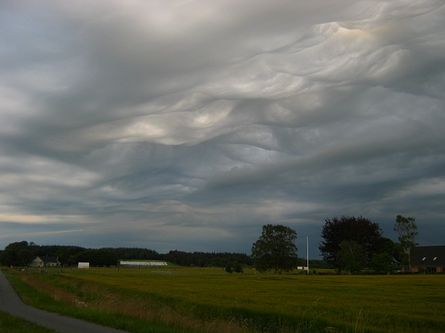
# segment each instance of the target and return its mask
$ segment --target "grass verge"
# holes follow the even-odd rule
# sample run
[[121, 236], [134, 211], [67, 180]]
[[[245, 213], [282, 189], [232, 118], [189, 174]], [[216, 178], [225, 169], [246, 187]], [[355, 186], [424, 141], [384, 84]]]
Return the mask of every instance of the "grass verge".
[[55, 331], [44, 328], [36, 325], [30, 322], [12, 316], [4, 312], [0, 312], [0, 332], [5, 333], [55, 333]]
[[[120, 304], [116, 303], [112, 308], [106, 308], [87, 306], [85, 302], [78, 298], [70, 296], [69, 292], [65, 292], [55, 287], [51, 293], [49, 288], [40, 283], [32, 285], [29, 280], [20, 278], [21, 272], [16, 272], [12, 270], [4, 270], [5, 275], [24, 302], [38, 308], [92, 322], [106, 326], [124, 330], [129, 332], [140, 333], [197, 333], [194, 331], [170, 326], [160, 322], [154, 322], [145, 320], [124, 314], [121, 310]], [[36, 278], [35, 282], [39, 281]]]

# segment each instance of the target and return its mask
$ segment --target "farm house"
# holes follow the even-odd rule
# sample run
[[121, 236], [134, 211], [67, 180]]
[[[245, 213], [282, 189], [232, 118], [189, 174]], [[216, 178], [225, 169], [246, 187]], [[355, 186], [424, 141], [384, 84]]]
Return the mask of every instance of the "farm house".
[[411, 272], [415, 273], [418, 272], [436, 273], [441, 273], [445, 272], [445, 246], [418, 246], [413, 249], [411, 259]]
[[38, 256], [34, 258], [29, 265], [31, 267], [40, 268], [44, 267], [44, 261]]
[[45, 259], [40, 258], [42, 257], [37, 256], [37, 257], [33, 259], [29, 265], [31, 267], [35, 267], [39, 268], [46, 267], [59, 267], [61, 264], [57, 257], [52, 257], [46, 256]]

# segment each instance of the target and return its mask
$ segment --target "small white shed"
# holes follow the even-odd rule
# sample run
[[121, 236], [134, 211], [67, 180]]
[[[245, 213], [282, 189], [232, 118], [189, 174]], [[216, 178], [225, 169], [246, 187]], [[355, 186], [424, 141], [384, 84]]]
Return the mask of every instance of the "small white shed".
[[88, 269], [90, 266], [89, 262], [78, 262], [78, 268], [81, 269]]

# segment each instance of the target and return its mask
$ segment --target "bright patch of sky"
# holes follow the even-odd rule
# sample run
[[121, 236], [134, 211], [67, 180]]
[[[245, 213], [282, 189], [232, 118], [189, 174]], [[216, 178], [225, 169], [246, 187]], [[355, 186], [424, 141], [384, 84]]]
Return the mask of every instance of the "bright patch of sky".
[[442, 0], [332, 1], [191, 0], [72, 1], [46, 0], [37, 2], [10, 0], [0, 2], [0, 247], [22, 239], [42, 244], [72, 244], [88, 246], [141, 246], [159, 250], [248, 251], [265, 223], [281, 223], [297, 229], [301, 250], [307, 234], [311, 239], [313, 256], [317, 256], [320, 232], [324, 219], [344, 215], [363, 215], [380, 224], [388, 236], [395, 238], [391, 228], [397, 213], [417, 217], [420, 244], [443, 244], [445, 233], [445, 37], [445, 6]]

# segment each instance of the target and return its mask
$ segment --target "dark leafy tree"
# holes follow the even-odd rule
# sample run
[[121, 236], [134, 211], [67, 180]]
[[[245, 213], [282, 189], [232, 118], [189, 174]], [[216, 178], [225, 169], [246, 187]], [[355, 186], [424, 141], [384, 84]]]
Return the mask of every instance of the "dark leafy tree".
[[70, 266], [77, 265], [77, 258], [79, 254], [86, 250], [82, 247], [74, 246], [65, 246], [57, 245], [39, 246], [34, 244], [35, 249], [35, 253], [43, 259], [47, 257], [57, 257], [63, 266]]
[[160, 255], [160, 259], [177, 264], [183, 266], [210, 267], [225, 267], [235, 262], [245, 265], [252, 265], [252, 260], [248, 255], [240, 253], [217, 253], [195, 252], [188, 252], [173, 250], [164, 255]]
[[397, 250], [396, 249], [396, 244], [390, 239], [385, 237], [381, 237], [378, 241], [377, 246], [377, 252], [385, 252], [391, 255], [391, 256], [395, 256]]
[[252, 256], [255, 268], [260, 271], [273, 270], [276, 272], [288, 271], [296, 267], [298, 263], [297, 252], [295, 241], [297, 237], [297, 233], [291, 228], [281, 225], [273, 225], [269, 224], [264, 226], [263, 225], [261, 237], [252, 245]]
[[338, 256], [338, 260], [341, 270], [347, 271], [353, 273], [359, 272], [365, 267], [366, 263], [366, 255], [364, 249], [360, 244], [355, 241], [349, 240], [345, 240], [340, 243], [340, 249], [337, 255]]
[[225, 272], [229, 273], [233, 273], [233, 269], [231, 265], [227, 265], [225, 268]]
[[228, 273], [243, 273], [243, 269], [241, 264], [237, 262], [233, 262], [226, 265], [225, 270]]
[[160, 254], [153, 250], [142, 248], [107, 248], [107, 250], [110, 250], [114, 252], [116, 257], [120, 259], [131, 259], [152, 260], [160, 260]]
[[3, 265], [21, 266], [25, 266], [29, 264], [32, 260], [35, 255], [35, 250], [33, 246], [30, 246], [27, 241], [22, 241], [18, 242], [15, 242], [8, 245], [4, 250], [2, 254], [1, 261]]
[[76, 258], [76, 262], [89, 262], [93, 266], [113, 266], [117, 265], [118, 259], [116, 255], [113, 250], [107, 249], [87, 249], [80, 253]]
[[378, 252], [382, 237], [382, 232], [378, 224], [373, 222], [366, 218], [362, 217], [350, 217], [344, 216], [340, 218], [335, 217], [331, 219], [326, 219], [322, 231], [322, 236], [323, 240], [319, 248], [325, 260], [341, 270], [342, 264], [339, 260], [338, 254], [341, 248], [340, 245], [343, 241], [353, 241], [359, 244], [363, 250], [365, 261], [365, 266], [369, 265], [374, 254]]
[[234, 263], [233, 266], [233, 271], [236, 273], [243, 273], [244, 271], [242, 265], [239, 263]]
[[414, 217], [406, 217], [401, 215], [397, 215], [394, 227], [394, 231], [398, 234], [398, 238], [400, 243], [400, 247], [402, 252], [401, 257], [402, 264], [410, 266], [411, 262], [411, 250], [416, 244], [415, 239], [418, 233], [417, 228]]
[[376, 273], [382, 274], [386, 273], [390, 273], [394, 271], [396, 266], [394, 260], [394, 258], [390, 253], [386, 252], [380, 252], [375, 254], [372, 258], [370, 268]]

